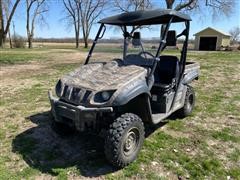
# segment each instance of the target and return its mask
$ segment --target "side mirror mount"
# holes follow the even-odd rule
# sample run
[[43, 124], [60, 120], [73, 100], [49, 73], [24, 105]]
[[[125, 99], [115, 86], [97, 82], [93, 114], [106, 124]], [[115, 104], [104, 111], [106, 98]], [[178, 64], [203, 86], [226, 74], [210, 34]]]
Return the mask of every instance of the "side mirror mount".
[[177, 39], [176, 36], [176, 31], [170, 30], [169, 32], [168, 30], [166, 41], [166, 46], [176, 46]]
[[141, 46], [141, 36], [140, 32], [134, 32], [132, 39], [132, 45], [135, 47]]

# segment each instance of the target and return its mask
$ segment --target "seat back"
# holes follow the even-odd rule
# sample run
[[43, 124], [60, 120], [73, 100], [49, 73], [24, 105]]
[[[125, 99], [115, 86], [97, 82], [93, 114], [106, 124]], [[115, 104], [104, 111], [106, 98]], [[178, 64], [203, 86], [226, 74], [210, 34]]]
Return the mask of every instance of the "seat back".
[[135, 54], [130, 54], [126, 56], [124, 60], [124, 64], [126, 65], [130, 65], [145, 66], [149, 66], [149, 67], [153, 65], [154, 61], [153, 57], [152, 59], [148, 58], [150, 59], [147, 59], [139, 55]]
[[173, 83], [174, 78], [176, 80], [177, 80], [179, 76], [179, 61], [177, 57], [175, 56], [160, 56], [160, 60], [157, 65], [156, 69], [154, 73], [155, 80], [155, 84], [169, 84]]

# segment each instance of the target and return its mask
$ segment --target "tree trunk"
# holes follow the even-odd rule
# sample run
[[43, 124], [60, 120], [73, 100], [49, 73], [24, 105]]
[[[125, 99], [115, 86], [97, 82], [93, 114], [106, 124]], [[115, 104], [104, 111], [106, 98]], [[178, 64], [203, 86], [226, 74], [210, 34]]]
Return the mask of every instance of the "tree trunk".
[[79, 31], [76, 27], [75, 29], [75, 40], [76, 46], [74, 47], [79, 48]]
[[8, 34], [9, 36], [9, 43], [11, 50], [13, 48], [11, 36], [10, 29]]
[[33, 39], [31, 35], [28, 37], [28, 48], [32, 48], [33, 46], [32, 45], [32, 41]]
[[3, 41], [4, 27], [4, 23], [3, 20], [4, 22], [3, 17], [2, 2], [2, 1], [3, 0], [0, 0], [0, 47], [3, 47]]
[[3, 48], [6, 41], [6, 38], [7, 34], [3, 33], [2, 36], [2, 46]]
[[79, 48], [79, 26], [78, 28], [76, 22], [74, 26], [75, 30], [75, 45], [76, 43], [75, 47], [78, 48]]
[[84, 48], [88, 48], [88, 38], [84, 37]]
[[0, 47], [3, 48], [3, 31], [4, 30], [0, 29]]
[[76, 48], [79, 48], [79, 39], [80, 38], [76, 37]]
[[3, 0], [0, 0], [0, 22], [1, 20], [0, 24], [1, 23], [0, 27], [1, 25], [0, 32], [0, 47], [3, 47], [6, 41], [7, 33], [8, 33], [12, 18], [18, 5], [20, 1], [21, 0], [16, 0], [13, 6], [7, 21], [6, 24], [6, 26], [4, 30], [3, 17], [2, 1]]

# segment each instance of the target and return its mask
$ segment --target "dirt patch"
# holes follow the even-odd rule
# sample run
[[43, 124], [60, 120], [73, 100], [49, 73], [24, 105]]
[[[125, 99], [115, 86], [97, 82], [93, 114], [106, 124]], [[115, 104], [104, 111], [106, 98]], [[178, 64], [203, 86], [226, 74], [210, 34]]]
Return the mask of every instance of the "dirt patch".
[[26, 72], [33, 71], [41, 69], [45, 67], [44, 65], [33, 63], [29, 63], [31, 64], [14, 65], [11, 65], [5, 66], [1, 68], [0, 69], [0, 76], [2, 80], [6, 78], [4, 77], [8, 77], [13, 75], [17, 77], [18, 74], [21, 73]]
[[7, 93], [9, 95], [13, 94], [21, 89], [25, 88], [29, 88], [33, 86], [31, 85], [38, 84], [39, 82], [39, 81], [31, 79], [24, 79], [8, 78], [3, 78], [5, 79], [1, 80], [0, 85], [1, 94], [3, 95], [2, 93]]
[[239, 117], [231, 115], [227, 116], [220, 116], [222, 117], [217, 116], [213, 118], [209, 117], [204, 119], [198, 118], [194, 118], [194, 120], [190, 122], [185, 122], [191, 126], [201, 128], [199, 129], [210, 130], [214, 130], [219, 131], [225, 128], [238, 127], [240, 126], [240, 121]]
[[189, 138], [190, 134], [180, 131], [170, 130], [172, 129], [167, 128], [167, 125], [166, 127], [162, 127], [161, 131], [162, 129], [164, 132], [165, 133], [175, 138]]
[[152, 171], [150, 172], [155, 172], [156, 176], [157, 174], [159, 178], [163, 177], [167, 179], [176, 180], [177, 180], [181, 177], [179, 177], [175, 174], [174, 174], [171, 172], [166, 170], [166, 168], [161, 163], [156, 161], [152, 161], [150, 164], [150, 166], [147, 166], [147, 167], [143, 165], [142, 168], [143, 171], [147, 172]]
[[208, 145], [210, 150], [214, 152], [214, 154], [217, 158], [223, 162], [224, 166], [226, 169], [230, 169], [234, 164], [230, 161], [228, 156], [234, 151], [236, 147], [239, 148], [240, 148], [240, 146], [231, 142], [225, 142], [217, 140], [209, 139], [206, 140], [206, 141]]

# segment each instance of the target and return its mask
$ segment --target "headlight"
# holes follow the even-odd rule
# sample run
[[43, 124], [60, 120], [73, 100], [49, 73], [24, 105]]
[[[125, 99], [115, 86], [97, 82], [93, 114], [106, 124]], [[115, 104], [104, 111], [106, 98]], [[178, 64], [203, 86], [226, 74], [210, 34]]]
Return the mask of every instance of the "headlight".
[[110, 100], [110, 99], [114, 93], [115, 91], [116, 90], [111, 90], [109, 91], [104, 91], [96, 93], [94, 97], [94, 102], [98, 103], [102, 103], [107, 101]]
[[56, 85], [55, 90], [57, 96], [60, 97], [61, 97], [62, 89], [62, 83], [60, 79]]
[[110, 97], [110, 93], [106, 91], [105, 91], [101, 93], [102, 99], [105, 101], [109, 100]]

